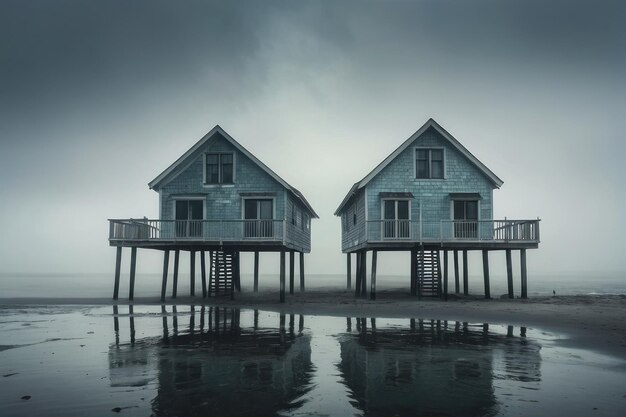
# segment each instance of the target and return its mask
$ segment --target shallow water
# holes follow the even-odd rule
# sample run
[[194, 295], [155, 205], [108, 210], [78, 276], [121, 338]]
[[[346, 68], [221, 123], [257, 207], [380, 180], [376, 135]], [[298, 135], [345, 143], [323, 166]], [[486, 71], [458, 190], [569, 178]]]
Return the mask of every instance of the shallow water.
[[82, 307], [60, 306], [0, 306], [0, 416], [50, 415], [55, 416], [103, 415], [158, 416], [190, 415], [292, 416], [313, 415], [420, 416], [622, 415], [626, 409], [626, 362], [587, 351], [564, 348], [556, 343], [561, 336], [523, 327], [413, 319], [347, 318], [288, 315], [259, 311], [188, 306]]

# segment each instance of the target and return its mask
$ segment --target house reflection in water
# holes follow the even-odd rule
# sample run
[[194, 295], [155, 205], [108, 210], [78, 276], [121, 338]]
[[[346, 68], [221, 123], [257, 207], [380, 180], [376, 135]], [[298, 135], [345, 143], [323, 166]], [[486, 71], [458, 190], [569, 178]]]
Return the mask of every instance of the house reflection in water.
[[[296, 317], [281, 315], [269, 316], [269, 320], [276, 320], [275, 327], [260, 326], [258, 312], [248, 319], [249, 325], [242, 325], [241, 312], [237, 309], [210, 307], [197, 310], [192, 307], [190, 312], [179, 313], [174, 306], [171, 313], [162, 308], [163, 334], [159, 336], [136, 339], [133, 313], [129, 314], [131, 331], [130, 343], [120, 344], [118, 335], [109, 352], [110, 376], [112, 386], [136, 386], [156, 384], [157, 395], [152, 401], [152, 412], [158, 416], [181, 415], [191, 416], [202, 415], [273, 415], [279, 412], [299, 407], [301, 397], [309, 391], [312, 371], [310, 336], [303, 334], [303, 316], [299, 317], [296, 330]], [[114, 327], [119, 335], [119, 314], [114, 310]], [[189, 326], [183, 329], [179, 324], [189, 314]]]
[[347, 387], [352, 391], [352, 404], [368, 416], [420, 416], [443, 415], [448, 416], [497, 415], [499, 406], [494, 392], [497, 384], [505, 385], [509, 382], [539, 385], [540, 378], [540, 346], [526, 339], [526, 328], [520, 328], [520, 336], [514, 336], [514, 328], [510, 325], [505, 333], [490, 332], [488, 324], [478, 325], [457, 322], [410, 320], [408, 326], [376, 328], [376, 319], [347, 318], [347, 333], [340, 337], [341, 360], [338, 367]]

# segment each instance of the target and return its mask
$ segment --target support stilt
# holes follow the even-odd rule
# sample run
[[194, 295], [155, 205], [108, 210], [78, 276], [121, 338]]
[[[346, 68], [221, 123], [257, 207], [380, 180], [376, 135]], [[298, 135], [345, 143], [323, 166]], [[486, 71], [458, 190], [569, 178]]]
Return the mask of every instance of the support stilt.
[[253, 290], [254, 292], [258, 292], [259, 269], [259, 252], [255, 250], [254, 255], [254, 277]]
[[367, 251], [363, 250], [361, 254], [361, 297], [363, 298], [367, 298]]
[[526, 253], [526, 249], [521, 249], [520, 252], [521, 275], [521, 298], [526, 300], [527, 296], [527, 272]]
[[463, 258], [463, 292], [464, 296], [469, 294], [468, 283], [468, 254], [467, 250], [463, 250], [462, 254]]
[[443, 297], [447, 302], [448, 296], [448, 280], [449, 276], [448, 269], [448, 251], [444, 249], [443, 254], [443, 272], [444, 276], [443, 280]]
[[178, 274], [180, 250], [176, 249], [174, 253], [174, 265], [173, 278], [172, 297], [174, 300], [177, 296]]
[[348, 290], [351, 289], [352, 283], [351, 284], [352, 279], [351, 262], [351, 254], [349, 253], [346, 254], [347, 260], [347, 288]]
[[373, 250], [372, 253], [372, 261], [371, 280], [370, 299], [375, 301], [376, 297], [376, 280], [377, 258], [377, 250]]
[[190, 253], [190, 296], [195, 296], [195, 255], [196, 255], [195, 251], [191, 250]]
[[202, 292], [202, 297], [205, 298], [207, 297], [207, 291], [206, 270], [206, 266], [205, 251], [200, 251], [201, 269]]
[[304, 292], [305, 290], [305, 282], [304, 261], [304, 252], [300, 252], [299, 266], [300, 274], [300, 292]]
[[488, 254], [488, 250], [483, 250], [482, 253], [483, 264], [484, 286], [485, 297], [486, 299], [490, 299], [490, 286], [489, 267]]
[[137, 248], [132, 246], [131, 251], [131, 258], [130, 271], [129, 294], [129, 300], [133, 301], [134, 297], [135, 278], [136, 266]]
[[280, 254], [280, 302], [283, 303], [285, 302], [285, 251], [281, 249]]
[[290, 250], [289, 255], [289, 291], [290, 295], [294, 295], [295, 266], [294, 261], [295, 263], [295, 252]]
[[506, 260], [507, 274], [508, 294], [508, 298], [514, 298], [513, 285], [513, 275], [512, 266], [511, 251], [510, 249], [506, 249]]
[[240, 252], [236, 250], [233, 254], [233, 277], [235, 285], [237, 292], [241, 292], [241, 285], [240, 264]]
[[459, 269], [458, 251], [459, 250], [454, 250], [453, 253], [455, 281], [455, 293], [458, 294], [460, 293]]
[[208, 289], [207, 293], [208, 297], [210, 297], [212, 292], [211, 293], [211, 289], [213, 282], [214, 277], [213, 274], [213, 251], [209, 251], [209, 270]]
[[417, 250], [411, 249], [410, 271], [411, 291], [411, 296], [417, 296]]
[[360, 296], [361, 290], [360, 286], [361, 284], [361, 255], [360, 251], [356, 251], [356, 266], [355, 287], [355, 295], [357, 298]]
[[169, 262], [169, 250], [165, 250], [164, 253], [162, 282], [161, 297], [161, 301], [165, 301], [166, 288]]
[[115, 277], [114, 286], [113, 299], [116, 300], [118, 299], [119, 295], [120, 276], [121, 268], [122, 246], [118, 246], [116, 249], [116, 256]]

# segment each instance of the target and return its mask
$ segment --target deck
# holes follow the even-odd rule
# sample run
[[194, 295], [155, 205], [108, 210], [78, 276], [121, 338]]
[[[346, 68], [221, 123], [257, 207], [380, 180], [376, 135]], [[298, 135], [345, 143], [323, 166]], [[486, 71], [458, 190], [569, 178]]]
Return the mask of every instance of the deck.
[[434, 222], [403, 220], [369, 220], [363, 226], [358, 240], [350, 243], [344, 241], [343, 252], [347, 253], [365, 249], [388, 250], [408, 250], [417, 246], [424, 246], [433, 248], [467, 250], [476, 249], [532, 249], [537, 248], [540, 241], [539, 219], [531, 220], [506, 220], [491, 220], [463, 221], [445, 220]]
[[248, 250], [278, 251], [288, 249], [304, 252], [310, 252], [310, 240], [306, 248], [296, 243], [302, 236], [301, 228], [285, 220], [178, 220], [134, 219], [109, 219], [109, 242], [111, 246], [163, 249], [207, 250], [231, 246], [243, 251]]

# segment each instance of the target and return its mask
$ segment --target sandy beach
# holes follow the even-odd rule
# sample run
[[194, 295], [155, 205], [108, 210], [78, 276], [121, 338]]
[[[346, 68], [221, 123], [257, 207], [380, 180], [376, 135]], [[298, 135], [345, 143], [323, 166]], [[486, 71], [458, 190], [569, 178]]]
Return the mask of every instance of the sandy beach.
[[[486, 300], [479, 297], [452, 296], [448, 302], [425, 298], [418, 300], [401, 291], [390, 290], [378, 292], [376, 300], [355, 299], [352, 291], [329, 289], [317, 289], [288, 296], [285, 304], [279, 304], [277, 292], [244, 292], [236, 294], [235, 300], [224, 298], [179, 297], [175, 300], [167, 299], [166, 305], [209, 305], [228, 306], [279, 312], [320, 316], [406, 318], [435, 319], [521, 326], [544, 329], [563, 337], [557, 342], [567, 347], [587, 349], [626, 359], [626, 295], [601, 295], [534, 297], [526, 300], [501, 298]], [[0, 304], [7, 306], [40, 304], [57, 305], [113, 305], [113, 300], [101, 298], [15, 298], [0, 300]], [[160, 301], [154, 298], [137, 298], [133, 305], [159, 305]], [[124, 300], [118, 300], [119, 305], [129, 304]]]

